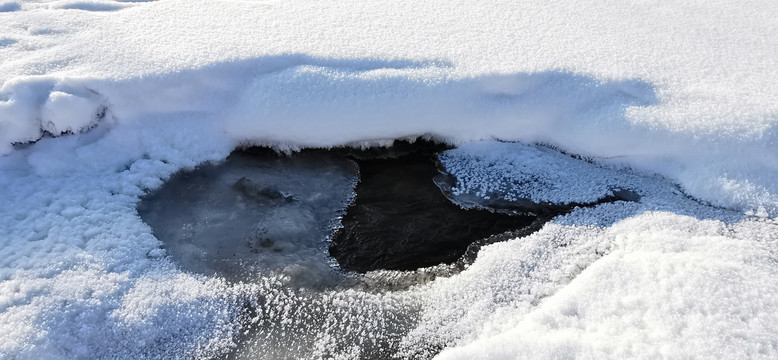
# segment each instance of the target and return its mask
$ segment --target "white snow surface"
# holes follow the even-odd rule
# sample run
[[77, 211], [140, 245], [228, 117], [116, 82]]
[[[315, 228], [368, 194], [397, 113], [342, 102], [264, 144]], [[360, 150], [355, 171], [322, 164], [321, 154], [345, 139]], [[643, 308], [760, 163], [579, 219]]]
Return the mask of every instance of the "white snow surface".
[[[403, 340], [403, 350], [416, 355], [429, 343], [447, 345], [440, 358], [593, 358], [778, 357], [778, 222], [778, 1], [576, 1], [490, 1], [197, 1], [21, 0], [0, 2], [0, 228], [0, 359], [211, 357], [232, 349], [242, 326], [238, 316], [245, 300], [268, 289], [180, 271], [135, 212], [139, 196], [160, 186], [172, 173], [208, 161], [222, 161], [238, 145], [259, 144], [285, 149], [383, 144], [389, 139], [425, 135], [461, 146], [458, 157], [489, 160], [464, 162], [462, 171], [499, 179], [516, 176], [517, 154], [532, 154], [531, 172], [548, 181], [554, 191], [532, 190], [531, 196], [562, 202], [586, 198], [612, 184], [603, 180], [604, 173], [643, 196], [639, 203], [614, 203], [575, 211], [555, 219], [531, 236], [485, 247], [468, 270], [391, 295], [421, 306], [420, 320]], [[549, 154], [547, 167], [542, 166], [546, 151], [492, 140], [542, 143], [590, 159], [600, 165], [571, 165]], [[576, 191], [567, 191], [549, 169], [565, 168], [581, 179]], [[349, 291], [337, 298], [365, 298]], [[358, 346], [343, 356], [359, 356]]]
[[525, 199], [538, 203], [568, 204], [572, 202], [581, 203], [594, 203], [608, 195], [612, 195], [614, 190], [623, 190], [631, 181], [624, 179], [624, 175], [606, 167], [599, 167], [585, 161], [567, 156], [552, 149], [535, 146], [505, 143], [483, 142], [467, 144], [441, 154], [439, 158], [447, 173], [456, 177], [458, 183], [452, 190], [454, 197], [468, 197], [477, 199], [514, 201]]

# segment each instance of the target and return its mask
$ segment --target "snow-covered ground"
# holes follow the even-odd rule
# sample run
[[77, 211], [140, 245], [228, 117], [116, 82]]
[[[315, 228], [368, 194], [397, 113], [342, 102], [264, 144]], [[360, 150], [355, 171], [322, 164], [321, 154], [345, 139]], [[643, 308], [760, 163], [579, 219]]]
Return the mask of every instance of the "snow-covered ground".
[[[664, 357], [737, 358], [778, 357], [778, 13], [778, 2], [516, 1], [221, 1], [0, 0], [0, 243], [0, 358], [205, 357], [226, 352], [243, 331], [239, 315], [246, 301], [278, 291], [268, 278], [238, 285], [215, 277], [182, 272], [166, 255], [136, 210], [139, 196], [160, 186], [171, 174], [207, 161], [221, 161], [238, 145], [256, 144], [288, 149], [342, 145], [381, 145], [394, 138], [427, 135], [462, 147], [448, 153], [452, 166], [471, 179], [458, 190], [531, 196], [552, 201], [582, 201], [605, 189], [624, 187], [640, 192], [641, 202], [605, 204], [557, 218], [529, 237], [487, 246], [466, 271], [405, 289], [377, 294], [350, 290], [325, 296], [328, 307], [363, 306], [367, 309], [415, 308], [415, 321], [398, 346], [407, 354], [423, 353], [430, 343], [447, 345], [440, 358]], [[359, 356], [361, 342], [342, 345], [331, 330], [351, 326], [333, 319], [328, 328], [310, 329], [317, 355]], [[574, 164], [550, 150], [524, 144], [541, 143], [595, 162]], [[529, 179], [548, 185], [550, 190], [510, 188]], [[380, 273], [365, 276], [397, 278], [412, 275]], [[350, 331], [354, 338], [376, 334]]]

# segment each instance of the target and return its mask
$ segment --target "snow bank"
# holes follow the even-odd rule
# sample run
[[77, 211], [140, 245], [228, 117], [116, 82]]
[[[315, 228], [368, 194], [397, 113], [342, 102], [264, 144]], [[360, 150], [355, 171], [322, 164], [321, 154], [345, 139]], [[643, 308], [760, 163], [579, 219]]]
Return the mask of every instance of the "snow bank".
[[90, 129], [106, 107], [116, 121], [127, 122], [150, 113], [203, 112], [219, 115], [222, 130], [235, 142], [269, 143], [284, 146], [324, 146], [428, 133], [456, 143], [493, 138], [545, 142], [575, 153], [606, 158], [662, 174], [680, 183], [688, 193], [717, 205], [776, 213], [778, 204], [775, 153], [778, 92], [773, 91], [778, 75], [769, 60], [777, 57], [778, 28], [772, 20], [778, 5], [769, 1], [748, 5], [723, 2], [675, 5], [624, 4], [595, 1], [572, 4], [533, 5], [508, 1], [483, 6], [458, 2], [413, 3], [355, 2], [345, 5], [329, 1], [299, 4], [252, 2], [205, 4], [169, 0], [156, 2], [70, 1], [8, 3], [0, 16], [5, 40], [0, 55], [7, 60], [0, 64], [0, 147], [8, 154], [11, 144], [37, 140], [44, 131], [55, 135]]
[[[474, 194], [488, 200], [487, 196], [510, 197], [526, 187], [520, 180], [527, 173], [537, 176], [534, 184], [544, 184], [550, 193], [531, 193], [548, 199], [561, 194], [559, 185], [572, 186], [584, 194], [601, 180], [638, 190], [640, 201], [603, 204], [593, 208], [579, 208], [552, 221], [530, 236], [485, 247], [471, 266], [458, 275], [417, 288], [424, 305], [422, 319], [404, 340], [407, 348], [418, 348], [425, 344], [441, 344], [447, 348], [438, 357], [444, 359], [499, 358], [591, 358], [724, 357], [750, 358], [774, 356], [778, 342], [772, 309], [778, 304], [774, 299], [777, 283], [775, 259], [778, 223], [702, 204], [689, 198], [664, 179], [609, 168], [566, 157], [543, 148], [517, 144], [487, 142], [466, 145], [443, 154], [444, 162], [454, 165], [464, 179], [478, 185], [498, 185]], [[572, 184], [566, 175], [544, 171], [563, 168], [571, 170], [580, 185]], [[547, 164], [535, 171], [527, 171], [540, 162]], [[514, 154], [530, 158], [521, 163]], [[595, 186], [595, 197], [603, 189]]]
[[[445, 350], [438, 359], [507, 358], [697, 358], [769, 358], [775, 356], [777, 345], [775, 315], [778, 305], [776, 294], [778, 274], [775, 264], [775, 236], [763, 237], [755, 245], [753, 235], [742, 232], [746, 228], [759, 228], [763, 231], [774, 232], [777, 224], [757, 221], [747, 221], [733, 225], [661, 212], [648, 212], [616, 224], [605, 231], [579, 230], [579, 239], [591, 237], [593, 243], [612, 242], [612, 247], [607, 255], [588, 266], [569, 283], [524, 316], [515, 316], [516, 309], [492, 311], [510, 319], [501, 321], [495, 318], [476, 340], [464, 347]], [[568, 275], [564, 265], [551, 271]], [[549, 291], [529, 289], [528, 293]], [[494, 258], [491, 251], [483, 256]], [[500, 323], [515, 321], [507, 326]], [[509, 329], [502, 332], [501, 325]]]
[[[534, 3], [502, 0], [485, 5], [461, 1], [243, 2], [30, 0], [0, 2], [0, 160], [0, 358], [208, 356], [231, 348], [242, 303], [256, 291], [210, 278], [180, 273], [134, 211], [139, 195], [160, 185], [172, 172], [211, 160], [222, 160], [238, 144], [264, 144], [284, 148], [380, 143], [399, 136], [428, 135], [459, 145], [491, 139], [542, 143], [607, 164], [666, 176], [682, 190], [649, 176], [629, 175], [627, 181], [644, 196], [640, 204], [615, 204], [580, 210], [547, 226], [535, 236], [489, 247], [467, 271], [413, 290], [408, 299], [426, 298], [420, 322], [403, 342], [411, 354], [424, 342], [465, 347], [444, 352], [441, 357], [544, 355], [621, 356], [717, 356], [718, 351], [744, 356], [776, 356], [775, 297], [775, 218], [778, 214], [778, 69], [773, 62], [778, 56], [778, 3], [772, 1], [669, 4], [598, 1]], [[472, 158], [492, 153], [489, 162], [465, 162], [472, 173], [492, 179], [484, 168], [502, 172], [496, 179], [524, 176], [504, 163], [529, 155], [544, 158], [543, 152], [490, 142], [461, 150]], [[584, 179], [573, 192], [560, 182], [553, 193], [533, 190], [532, 195], [557, 201], [587, 198], [612, 184], [598, 179], [606, 167], [574, 169]], [[528, 173], [552, 173], [537, 161]], [[730, 211], [697, 204], [682, 193]]]
[[[171, 122], [162, 127], [137, 129], [134, 137], [131, 131], [95, 131], [85, 135], [44, 140], [27, 150], [19, 150], [3, 158], [1, 181], [3, 204], [1, 212], [0, 261], [0, 358], [28, 358], [173, 357], [197, 354], [219, 354], [230, 344], [237, 328], [236, 317], [241, 311], [240, 291], [221, 280], [198, 277], [182, 273], [159, 253], [159, 241], [152, 236], [147, 225], [141, 222], [135, 211], [136, 198], [148, 188], [159, 186], [162, 179], [181, 166], [192, 166], [193, 145], [185, 133], [179, 132], [181, 142], [160, 147], [162, 137], [172, 140], [167, 134], [183, 124]], [[188, 155], [176, 158], [176, 148], [189, 148]], [[154, 158], [166, 153], [167, 163]], [[216, 157], [226, 156], [228, 148]], [[155, 145], [142, 146], [145, 141]]]

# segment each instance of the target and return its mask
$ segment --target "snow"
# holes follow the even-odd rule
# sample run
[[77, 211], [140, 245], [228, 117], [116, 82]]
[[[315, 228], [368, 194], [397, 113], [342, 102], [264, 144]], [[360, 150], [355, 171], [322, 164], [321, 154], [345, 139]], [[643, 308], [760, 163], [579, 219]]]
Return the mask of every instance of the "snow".
[[[533, 184], [543, 184], [551, 190], [547, 196], [558, 196], [572, 186], [570, 178], [545, 169], [570, 169], [579, 183], [573, 189], [585, 193], [600, 181], [610, 181], [637, 191], [642, 198], [637, 202], [614, 202], [591, 208], [579, 208], [546, 224], [541, 230], [526, 237], [491, 245], [481, 251], [476, 261], [462, 273], [419, 287], [425, 310], [420, 321], [404, 340], [411, 346], [427, 343], [445, 344], [448, 349], [439, 354], [441, 359], [495, 358], [586, 358], [735, 357], [740, 358], [773, 357], [778, 341], [775, 335], [774, 297], [778, 284], [775, 261], [778, 226], [775, 221], [702, 204], [681, 193], [676, 186], [659, 177], [616, 169], [563, 156], [544, 147], [490, 142], [469, 144], [443, 153], [444, 163], [455, 165], [463, 179], [484, 179], [483, 184], [474, 180], [475, 189], [498, 184], [479, 196], [509, 197], [526, 187], [520, 180], [527, 172], [539, 177]], [[540, 163], [546, 164], [537, 171], [525, 170]], [[595, 197], [608, 187], [594, 188]]]
[[619, 223], [604, 232], [600, 237], [612, 237], [612, 248], [607, 255], [592, 263], [569, 283], [502, 333], [483, 335], [467, 346], [444, 351], [438, 358], [445, 359], [474, 358], [670, 358], [699, 357], [768, 358], [774, 356], [776, 349], [775, 326], [776, 297], [776, 277], [774, 235], [769, 243], [753, 244], [753, 238], [742, 233], [742, 228], [757, 228], [774, 233], [776, 225], [747, 220], [734, 226], [717, 221], [697, 219], [663, 212], [648, 212]]
[[[238, 145], [261, 144], [284, 150], [342, 145], [371, 146], [396, 138], [424, 135], [462, 146], [443, 157], [454, 173], [472, 178], [458, 189], [477, 198], [488, 193], [556, 202], [589, 201], [618, 187], [639, 192], [641, 201], [578, 209], [525, 238], [487, 246], [468, 269], [381, 296], [359, 290], [321, 295], [334, 304], [370, 302], [370, 309], [413, 308], [400, 348], [408, 354], [425, 353], [424, 343], [449, 345], [440, 358], [505, 357], [775, 357], [778, 349], [775, 308], [778, 195], [778, 21], [777, 1], [664, 3], [647, 1], [518, 2], [498, 1], [486, 5], [465, 1], [123, 1], [19, 0], [0, 3], [0, 207], [0, 358], [206, 357], [230, 350], [241, 329], [242, 305], [281, 290], [182, 271], [164, 252], [135, 209], [140, 195], [157, 188], [176, 171], [223, 159]], [[343, 357], [358, 356], [359, 346], [340, 343], [339, 334], [356, 334], [381, 322], [373, 319], [344, 332], [333, 331], [371, 315], [361, 313], [345, 323], [334, 323], [315, 336], [320, 357], [330, 341], [340, 344]], [[540, 179], [549, 187], [511, 187], [525, 179]], [[390, 282], [415, 274], [366, 274]], [[305, 307], [307, 297], [292, 296], [287, 305]], [[552, 148], [585, 158], [593, 163], [558, 155]]]
[[467, 144], [446, 152], [439, 157], [447, 172], [457, 178], [457, 183], [453, 191], [454, 199], [465, 206], [464, 199], [472, 198], [475, 206], [487, 199], [514, 201], [524, 198], [536, 203], [546, 203], [565, 204], [573, 202], [580, 203], [593, 203], [607, 196], [612, 195], [614, 190], [624, 189], [631, 181], [622, 173], [603, 167], [593, 165], [583, 160], [575, 159], [548, 148], [518, 144], [484, 142]]
[[[354, 2], [347, 5], [329, 1], [299, 4], [249, 2], [208, 4], [173, 1], [142, 2], [82, 1], [79, 9], [66, 9], [76, 3], [68, 1], [32, 1], [20, 3], [18, 10], [1, 14], [5, 38], [14, 43], [1, 49], [4, 62], [0, 65], [2, 137], [0, 142], [7, 153], [10, 143], [34, 140], [47, 128], [38, 115], [56, 86], [101, 95], [119, 121], [128, 121], [149, 112], [205, 112], [221, 114], [231, 140], [299, 146], [320, 146], [428, 133], [456, 142], [494, 138], [545, 142], [582, 155], [612, 158], [668, 176], [681, 184], [691, 195], [725, 206], [776, 211], [776, 180], [761, 170], [776, 168], [774, 159], [762, 155], [775, 149], [776, 94], [774, 90], [777, 27], [772, 19], [777, 6], [769, 0], [753, 5], [710, 2], [703, 4], [616, 4], [598, 1], [536, 5], [509, 1], [482, 6], [460, 2], [410, 3], [386, 2]], [[85, 111], [72, 127], [89, 127], [92, 116]], [[90, 7], [115, 7], [114, 11], [89, 11]]]
[[47, 100], [42, 107], [40, 116], [42, 130], [58, 135], [67, 132], [76, 132], [86, 129], [95, 124], [100, 116], [100, 105], [93, 100], [64, 92], [60, 91], [52, 91]]

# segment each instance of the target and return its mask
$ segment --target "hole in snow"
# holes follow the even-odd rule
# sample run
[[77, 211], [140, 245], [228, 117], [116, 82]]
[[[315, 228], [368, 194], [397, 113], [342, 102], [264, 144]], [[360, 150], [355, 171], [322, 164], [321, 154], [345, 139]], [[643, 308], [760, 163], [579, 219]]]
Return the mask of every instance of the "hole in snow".
[[[160, 189], [144, 197], [137, 210], [166, 248], [149, 251], [149, 258], [170, 256], [183, 270], [256, 284], [258, 295], [241, 316], [242, 335], [234, 341], [239, 345], [227, 358], [243, 359], [308, 358], [348, 357], [365, 359], [403, 357], [402, 339], [419, 323], [420, 306], [400, 290], [442, 275], [457, 273], [463, 264], [472, 261], [481, 245], [522, 236], [539, 228], [546, 219], [580, 205], [576, 203], [556, 204], [511, 198], [497, 202], [470, 194], [457, 178], [443, 170], [441, 158], [461, 173], [467, 164], [439, 154], [447, 147], [427, 141], [397, 141], [390, 148], [306, 150], [287, 156], [262, 147], [234, 152], [222, 163], [205, 165], [172, 176]], [[411, 350], [426, 357], [437, 355], [441, 344], [431, 343]], [[618, 190], [596, 203], [633, 197], [634, 193]], [[380, 269], [410, 270], [442, 263], [454, 264], [401, 272], [375, 272], [362, 276], [359, 272]], [[476, 162], [477, 168], [490, 168]], [[521, 179], [524, 173], [511, 175]]]
[[221, 276], [233, 280], [245, 280], [267, 272], [281, 272], [307, 285], [328, 283], [339, 278], [331, 254], [342, 269], [362, 272], [380, 269], [407, 270], [454, 262], [462, 256], [472, 242], [494, 235], [523, 228], [532, 223], [535, 217], [503, 214], [482, 209], [463, 209], [447, 199], [433, 180], [440, 172], [436, 165], [436, 154], [446, 147], [425, 140], [411, 143], [401, 141], [388, 148], [315, 150], [305, 150], [290, 156], [259, 148], [235, 152], [222, 163], [202, 165], [193, 170], [176, 174], [157, 191], [143, 198], [138, 208], [139, 215], [152, 227], [154, 233], [165, 245], [166, 252], [185, 271]]

